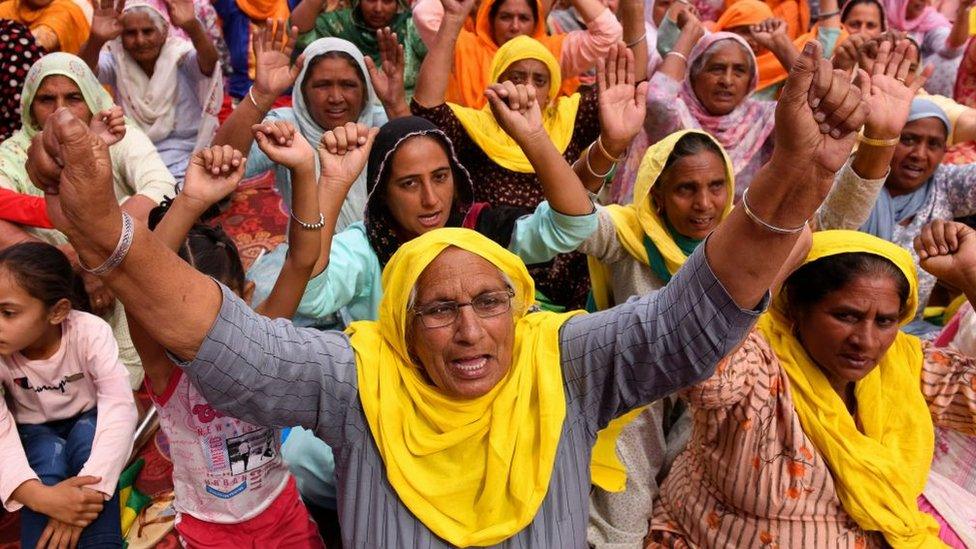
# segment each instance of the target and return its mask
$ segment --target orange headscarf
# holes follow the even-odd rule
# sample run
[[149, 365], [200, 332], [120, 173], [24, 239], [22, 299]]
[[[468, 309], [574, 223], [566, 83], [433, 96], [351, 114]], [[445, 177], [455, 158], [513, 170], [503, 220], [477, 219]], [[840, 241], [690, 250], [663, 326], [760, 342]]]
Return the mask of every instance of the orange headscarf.
[[287, 20], [290, 16], [290, 10], [286, 0], [237, 0], [237, 5], [248, 17], [254, 21], [263, 22], [269, 18], [279, 20]]
[[[787, 32], [791, 39], [796, 39], [810, 30], [810, 8], [807, 0], [765, 0], [765, 4], [769, 9], [768, 15], [764, 15], [762, 19], [774, 17], [784, 20], [788, 28]], [[726, 0], [724, 13], [717, 23], [721, 23], [726, 13], [730, 12], [742, 0]], [[722, 26], [723, 30], [732, 26], [756, 23], [740, 23]], [[742, 17], [742, 13], [734, 13], [732, 17]]]
[[60, 50], [67, 53], [77, 54], [89, 37], [90, 25], [82, 9], [71, 0], [54, 0], [46, 6], [40, 9], [34, 9], [21, 0], [11, 0], [0, 3], [0, 19], [14, 20], [23, 24], [33, 31], [40, 27], [46, 27], [57, 36]]
[[[489, 72], [495, 54], [499, 47], [493, 38], [489, 13], [493, 4], [500, 0], [484, 0], [479, 7], [476, 18], [474, 32], [462, 29], [456, 43], [453, 68], [445, 98], [446, 102], [478, 109], [482, 108], [487, 102], [483, 92], [489, 84]], [[546, 14], [541, 0], [528, 0], [536, 2], [537, 12], [536, 25], [530, 36], [540, 42], [559, 60], [565, 35], [548, 36], [545, 26]], [[563, 78], [561, 92], [566, 95], [574, 93], [579, 84], [578, 78]]]
[[[794, 0], [769, 0], [765, 2], [758, 0], [732, 0], [723, 14], [715, 23], [705, 23], [712, 32], [727, 31], [733, 28], [757, 24], [771, 17], [785, 18], [776, 12], [776, 8], [771, 8], [769, 4], [776, 4], [781, 7], [790, 4], [797, 5]], [[783, 67], [772, 52], [767, 51], [757, 56], [757, 66], [759, 73], [757, 92], [786, 80], [788, 75], [789, 67]], [[801, 50], [808, 41], [817, 40], [817, 25], [797, 37], [791, 34], [796, 49]], [[840, 44], [847, 38], [848, 34], [842, 27], [836, 44]], [[805, 20], [809, 21], [809, 8], [807, 7]], [[805, 0], [800, 7], [807, 6]]]

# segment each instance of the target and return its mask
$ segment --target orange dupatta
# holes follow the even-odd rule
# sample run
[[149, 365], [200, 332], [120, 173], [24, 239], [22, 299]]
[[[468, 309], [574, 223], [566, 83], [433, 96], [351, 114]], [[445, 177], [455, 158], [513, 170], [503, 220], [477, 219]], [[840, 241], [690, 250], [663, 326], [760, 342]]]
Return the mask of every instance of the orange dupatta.
[[[463, 28], [456, 42], [453, 68], [445, 97], [446, 102], [477, 109], [482, 108], [486, 103], [484, 91], [490, 83], [489, 74], [493, 59], [499, 47], [493, 39], [489, 14], [492, 6], [496, 0], [484, 0], [479, 7], [476, 18], [474, 32]], [[545, 11], [541, 0], [535, 0], [539, 16], [531, 37], [540, 42], [560, 61], [564, 35], [548, 35], [545, 26]], [[561, 89], [561, 95], [571, 95], [579, 86], [579, 78], [564, 78]]]
[[77, 54], [89, 37], [90, 25], [81, 8], [71, 0], [54, 0], [46, 6], [38, 10], [33, 9], [20, 0], [11, 0], [0, 3], [0, 19], [14, 20], [23, 24], [33, 31], [41, 27], [48, 27], [58, 38], [59, 50], [68, 53]]

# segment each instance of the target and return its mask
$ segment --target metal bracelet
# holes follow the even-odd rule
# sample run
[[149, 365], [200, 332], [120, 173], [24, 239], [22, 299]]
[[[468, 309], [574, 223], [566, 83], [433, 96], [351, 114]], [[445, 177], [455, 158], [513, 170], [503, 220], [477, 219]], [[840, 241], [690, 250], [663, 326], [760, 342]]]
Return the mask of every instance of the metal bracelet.
[[121, 234], [117, 245], [113, 253], [106, 259], [104, 263], [95, 268], [88, 268], [79, 257], [79, 264], [83, 270], [94, 275], [103, 275], [108, 273], [117, 267], [123, 261], [129, 250], [133, 241], [134, 235], [134, 225], [131, 216], [123, 211], [122, 216], [123, 225]]
[[612, 162], [606, 173], [602, 174], [596, 173], [592, 167], [590, 163], [589, 157], [593, 147], [592, 143], [585, 151], [584, 156], [585, 166], [587, 170], [593, 177], [598, 179], [605, 180], [612, 172], [615, 167], [615, 163]]
[[323, 228], [325, 224], [325, 220], [324, 215], [320, 212], [318, 221], [314, 223], [307, 223], [301, 220], [292, 212], [290, 215], [293, 220], [300, 225], [303, 229], [308, 230], [318, 230]]
[[741, 201], [741, 205], [744, 211], [749, 218], [758, 225], [772, 233], [786, 235], [796, 234], [800, 232], [808, 225], [805, 223], [795, 228], [782, 228], [771, 224], [758, 217], [750, 208], [747, 201], [748, 187], [744, 192]]
[[643, 34], [637, 39], [632, 42], [631, 42], [626, 45], [629, 49], [638, 45], [647, 38], [647, 35], [646, 30], [644, 34]]

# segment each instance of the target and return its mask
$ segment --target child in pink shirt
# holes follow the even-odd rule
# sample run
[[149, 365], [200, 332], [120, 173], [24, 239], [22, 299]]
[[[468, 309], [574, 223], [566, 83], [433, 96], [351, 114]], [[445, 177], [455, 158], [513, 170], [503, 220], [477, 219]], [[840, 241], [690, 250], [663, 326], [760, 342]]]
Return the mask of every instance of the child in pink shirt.
[[71, 308], [82, 303], [79, 283], [65, 254], [47, 244], [32, 242], [12, 246], [0, 252], [0, 379], [6, 395], [0, 404], [0, 497], [6, 510], [21, 510], [21, 547], [45, 546], [48, 541], [88, 547], [122, 547], [120, 511], [116, 489], [117, 479], [131, 452], [137, 413], [126, 370], [118, 358], [118, 349], [110, 326], [99, 317]]
[[[215, 411], [164, 351], [130, 315], [130, 331], [146, 372], [145, 382], [160, 418], [160, 427], [167, 436], [173, 467], [177, 531], [184, 545], [191, 548], [324, 548], [318, 529], [301, 500], [295, 482], [281, 456], [281, 430], [257, 426]], [[254, 282], [246, 282], [241, 261], [233, 241], [220, 229], [197, 223], [198, 218], [212, 205], [234, 190], [243, 173], [244, 162], [238, 152], [220, 146], [198, 151], [190, 161], [182, 193], [170, 204], [161, 206], [150, 212], [149, 226], [159, 238], [195, 268], [222, 283], [247, 301], [254, 290]], [[256, 141], [272, 160], [292, 168], [294, 215], [300, 219], [315, 220], [318, 210], [313, 149], [291, 125], [283, 122], [259, 132]], [[258, 308], [266, 314], [287, 316], [295, 312], [319, 252], [318, 232], [299, 229], [289, 232], [293, 255], [280, 275], [293, 277]], [[289, 145], [270, 144], [279, 137]]]

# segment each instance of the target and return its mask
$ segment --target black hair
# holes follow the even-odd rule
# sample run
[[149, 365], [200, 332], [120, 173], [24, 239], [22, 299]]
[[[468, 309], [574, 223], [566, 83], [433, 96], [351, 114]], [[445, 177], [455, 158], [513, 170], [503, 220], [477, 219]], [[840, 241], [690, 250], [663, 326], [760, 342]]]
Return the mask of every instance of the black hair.
[[853, 252], [828, 256], [803, 265], [786, 279], [783, 289], [785, 293], [788, 307], [791, 311], [805, 311], [823, 299], [829, 294], [844, 287], [856, 278], [864, 276], [879, 277], [888, 277], [896, 282], [901, 305], [899, 313], [904, 314], [910, 295], [910, 284], [902, 271], [892, 261], [880, 256], [862, 252]]
[[[489, 21], [494, 22], [502, 5], [506, 3], [509, 0], [495, 0], [489, 10]], [[538, 25], [539, 19], [538, 7], [535, 0], [524, 0], [528, 5], [534, 17], [535, 24]]]
[[[212, 226], [197, 221], [188, 232], [186, 240], [182, 243], [178, 252], [178, 256], [198, 271], [214, 278], [238, 293], [242, 294], [245, 284], [245, 273], [236, 244], [219, 225]], [[167, 198], [149, 213], [148, 226], [153, 230], [161, 221], [173, 202]]]
[[81, 277], [77, 275], [65, 254], [50, 244], [39, 242], [25, 242], [5, 248], [0, 253], [0, 267], [7, 270], [28, 294], [44, 303], [45, 307], [50, 308], [63, 299], [68, 299], [74, 309], [89, 311], [88, 297]]
[[[684, 158], [704, 152], [711, 152], [715, 154], [724, 162], [724, 157], [721, 149], [717, 143], [711, 138], [701, 133], [693, 132], [685, 135], [678, 140], [668, 157], [658, 177], [659, 182], [675, 163]], [[657, 192], [661, 192], [660, 187]]]

